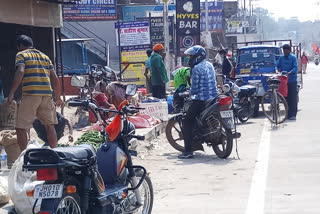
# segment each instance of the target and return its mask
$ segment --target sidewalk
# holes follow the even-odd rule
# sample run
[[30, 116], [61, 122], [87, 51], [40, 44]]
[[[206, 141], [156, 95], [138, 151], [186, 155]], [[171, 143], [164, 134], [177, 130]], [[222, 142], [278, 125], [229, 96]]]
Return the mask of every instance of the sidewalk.
[[[145, 138], [145, 140], [140, 142], [139, 141], [135, 141], [136, 144], [141, 143], [145, 144], [146, 143], [150, 142], [164, 132], [167, 124], [167, 122], [163, 122], [151, 128], [137, 129], [136, 130], [136, 135], [144, 136]], [[14, 207], [12, 202], [10, 201], [9, 203], [4, 205], [0, 205], [0, 214], [9, 214], [10, 212], [13, 208]], [[9, 173], [4, 174], [6, 175], [0, 174], [1, 178], [3, 176], [7, 178]], [[137, 145], [131, 145], [134, 147]]]

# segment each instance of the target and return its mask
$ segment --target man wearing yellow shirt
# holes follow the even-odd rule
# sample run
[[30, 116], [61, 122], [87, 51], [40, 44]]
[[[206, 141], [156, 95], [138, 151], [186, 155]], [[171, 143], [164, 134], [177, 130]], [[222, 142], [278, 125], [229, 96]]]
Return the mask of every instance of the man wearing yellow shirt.
[[18, 106], [16, 121], [16, 126], [17, 138], [21, 151], [25, 149], [27, 145], [27, 129], [31, 128], [35, 118], [37, 117], [45, 127], [47, 132], [48, 142], [51, 148], [57, 147], [57, 138], [54, 125], [57, 124], [56, 109], [52, 96], [53, 92], [51, 85], [52, 84], [54, 91], [55, 101], [57, 106], [62, 106], [63, 102], [60, 97], [60, 85], [59, 80], [55, 72], [51, 61], [48, 56], [33, 47], [33, 42], [31, 38], [24, 35], [18, 37], [17, 42], [18, 52], [16, 56], [16, 72], [12, 88], [8, 97], [8, 104], [10, 105], [13, 101], [15, 92], [22, 82], [22, 97], [21, 102]]

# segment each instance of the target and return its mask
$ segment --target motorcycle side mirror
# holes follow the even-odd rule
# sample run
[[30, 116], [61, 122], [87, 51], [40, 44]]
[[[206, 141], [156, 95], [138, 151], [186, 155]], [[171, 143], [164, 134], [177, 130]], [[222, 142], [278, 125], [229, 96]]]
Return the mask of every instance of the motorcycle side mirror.
[[137, 86], [134, 84], [128, 84], [126, 87], [126, 95], [129, 96], [134, 96], [135, 95], [137, 90]]

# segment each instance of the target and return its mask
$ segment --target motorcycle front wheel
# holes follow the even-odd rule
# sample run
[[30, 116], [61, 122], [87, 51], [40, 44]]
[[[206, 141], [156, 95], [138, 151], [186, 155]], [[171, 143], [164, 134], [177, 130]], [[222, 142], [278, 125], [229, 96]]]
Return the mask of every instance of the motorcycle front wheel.
[[247, 110], [243, 109], [240, 109], [237, 114], [238, 118], [242, 124], [243, 123], [244, 123], [248, 121], [250, 117], [249, 112], [244, 112]]
[[215, 153], [219, 158], [224, 159], [228, 158], [230, 155], [232, 151], [233, 147], [233, 140], [232, 131], [231, 129], [227, 129], [223, 127], [221, 127], [221, 135], [217, 143], [216, 141], [212, 146]]
[[182, 131], [182, 120], [180, 120], [170, 119], [166, 127], [166, 136], [169, 143], [173, 148], [181, 152], [183, 152], [185, 151], [184, 144], [184, 139]]
[[[131, 214], [151, 214], [153, 206], [153, 202], [154, 198], [153, 189], [152, 183], [150, 178], [147, 174], [144, 179], [144, 180], [139, 188], [142, 200], [142, 205], [139, 209], [134, 212], [130, 213]], [[142, 171], [138, 171], [137, 173], [136, 171], [136, 175], [139, 181], [140, 178], [141, 179], [143, 174]]]

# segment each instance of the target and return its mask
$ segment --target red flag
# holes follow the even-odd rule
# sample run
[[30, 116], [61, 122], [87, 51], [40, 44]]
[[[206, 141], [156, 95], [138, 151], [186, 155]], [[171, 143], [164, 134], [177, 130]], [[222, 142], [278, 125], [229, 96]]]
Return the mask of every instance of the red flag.
[[319, 54], [319, 49], [316, 45], [316, 44], [313, 43], [312, 46], [313, 44], [313, 48], [315, 52]]

